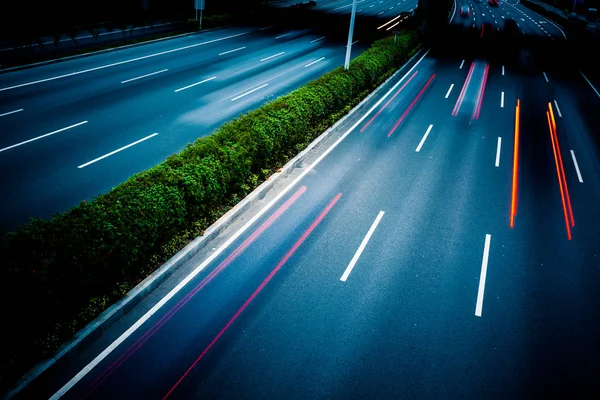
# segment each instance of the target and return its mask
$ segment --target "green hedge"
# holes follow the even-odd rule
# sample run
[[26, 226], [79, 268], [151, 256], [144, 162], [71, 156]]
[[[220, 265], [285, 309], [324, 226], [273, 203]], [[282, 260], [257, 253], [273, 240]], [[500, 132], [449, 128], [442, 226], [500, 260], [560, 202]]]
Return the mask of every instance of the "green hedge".
[[353, 61], [349, 72], [339, 68], [296, 90], [223, 125], [208, 137], [203, 137], [155, 167], [133, 176], [112, 190], [49, 220], [32, 220], [17, 231], [6, 235], [0, 240], [0, 278], [5, 310], [5, 338], [2, 342], [1, 386], [5, 389], [36, 362], [53, 354], [57, 347], [189, 242], [214, 222], [275, 170], [294, 156], [328, 126], [348, 111], [412, 55], [418, 46], [416, 32], [405, 32], [394, 42], [390, 39], [379, 40]]

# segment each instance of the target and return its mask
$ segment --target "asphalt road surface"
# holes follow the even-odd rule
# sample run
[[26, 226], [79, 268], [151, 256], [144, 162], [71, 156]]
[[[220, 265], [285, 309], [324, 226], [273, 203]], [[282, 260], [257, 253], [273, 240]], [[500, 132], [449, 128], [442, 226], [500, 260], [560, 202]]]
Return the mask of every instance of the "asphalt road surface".
[[[222, 123], [292, 90], [343, 64], [346, 50], [345, 43], [332, 42], [309, 31], [287, 31], [276, 28], [241, 28], [216, 30], [203, 34], [154, 43], [143, 46], [0, 75], [0, 168], [3, 172], [0, 182], [0, 233], [11, 229], [33, 217], [47, 217], [107, 191], [136, 173], [154, 166], [196, 139], [209, 134]], [[368, 44], [358, 42], [353, 45], [353, 56], [357, 56]]]
[[[600, 146], [598, 136], [600, 125], [598, 86], [579, 73], [562, 73], [542, 66], [527, 76], [502, 64], [479, 59], [447, 58], [429, 54], [409, 70], [405, 69], [361, 111], [340, 128], [339, 138], [302, 165], [272, 200], [266, 199], [259, 212], [237, 224], [134, 310], [78, 359], [56, 367], [20, 394], [22, 398], [111, 399], [217, 398], [221, 399], [340, 398], [499, 399], [600, 396], [597, 380], [600, 372], [600, 288]], [[259, 84], [226, 89], [217, 97], [229, 100]], [[103, 151], [76, 155], [85, 162]], [[107, 159], [116, 170], [124, 167], [114, 159]], [[189, 76], [189, 83], [211, 75]]]

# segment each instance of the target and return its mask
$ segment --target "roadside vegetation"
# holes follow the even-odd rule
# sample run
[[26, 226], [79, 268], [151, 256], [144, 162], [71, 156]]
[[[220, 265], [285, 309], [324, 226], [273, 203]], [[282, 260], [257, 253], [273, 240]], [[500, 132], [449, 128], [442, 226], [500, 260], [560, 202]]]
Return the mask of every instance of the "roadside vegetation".
[[207, 228], [365, 97], [413, 55], [419, 45], [416, 31], [406, 31], [399, 34], [395, 41], [391, 38], [379, 40], [352, 62], [349, 71], [339, 68], [296, 90], [221, 126], [210, 136], [199, 139], [157, 166], [133, 176], [110, 191], [48, 220], [34, 220], [0, 239], [0, 276], [2, 299], [5, 305], [5, 321], [9, 321], [1, 347], [0, 384], [5, 391], [27, 370], [44, 359], [52, 356], [60, 345], [97, 316]]

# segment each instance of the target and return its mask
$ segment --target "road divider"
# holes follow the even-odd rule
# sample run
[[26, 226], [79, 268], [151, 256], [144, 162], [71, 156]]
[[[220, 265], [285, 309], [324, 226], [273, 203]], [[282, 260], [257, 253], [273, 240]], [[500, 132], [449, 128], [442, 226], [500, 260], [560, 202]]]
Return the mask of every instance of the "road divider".
[[[170, 258], [191, 241], [201, 236], [216, 221], [292, 157], [304, 148], [390, 76], [398, 66], [407, 61], [418, 46], [416, 33], [408, 31], [398, 35], [396, 42], [391, 38], [378, 41], [351, 62], [350, 70], [337, 69], [296, 90], [221, 126], [211, 135], [200, 139], [155, 167], [135, 175], [113, 189], [47, 221], [35, 220], [0, 238], [0, 292], [5, 303], [27, 291], [30, 299], [12, 305], [5, 315], [9, 320], [26, 314], [28, 318], [6, 333], [3, 350], [6, 355], [0, 367], [14, 375], [24, 372], [34, 362], [42, 359], [42, 349], [46, 355], [100, 314], [112, 303], [120, 299], [165, 260]], [[98, 322], [93, 324], [68, 347], [76, 352], [99, 336], [108, 323]], [[130, 297], [125, 297], [123, 305], [109, 312], [103, 321], [117, 321], [124, 309], [129, 310], [140, 301], [145, 289], [136, 287]], [[404, 77], [341, 137], [340, 141], [358, 126], [404, 82]], [[158, 270], [151, 282], [161, 282], [177, 268]], [[66, 390], [90, 371], [87, 367], [65, 386]], [[340, 142], [336, 141], [310, 167], [322, 159]], [[140, 321], [126, 331], [130, 335], [145, 321]], [[111, 353], [120, 343], [114, 343], [102, 356]], [[59, 353], [44, 365], [50, 365], [64, 353]], [[257, 220], [252, 217], [244, 230]], [[231, 244], [220, 248], [219, 254]], [[18, 269], [19, 274], [8, 274]], [[74, 279], [61, 279], [67, 275]]]
[[32, 138], [27, 140], [4, 148], [0, 148], [0, 152], [2, 152], [30, 143], [49, 136], [80, 126], [85, 124], [89, 122], [87, 121], [83, 121], [76, 124], [71, 125], [40, 136]]
[[363, 239], [357, 250], [343, 274], [340, 279], [341, 281], [345, 282], [349, 276], [356, 264], [361, 255], [376, 229], [382, 218], [384, 214], [384, 211], [380, 211], [376, 218], [369, 229], [367, 233]]

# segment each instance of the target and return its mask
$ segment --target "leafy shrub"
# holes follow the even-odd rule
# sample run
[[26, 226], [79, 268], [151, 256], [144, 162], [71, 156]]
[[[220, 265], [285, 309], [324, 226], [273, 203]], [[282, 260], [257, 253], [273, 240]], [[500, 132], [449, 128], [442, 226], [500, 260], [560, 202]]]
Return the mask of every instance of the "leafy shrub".
[[339, 68], [296, 90], [221, 126], [211, 136], [201, 138], [155, 167], [135, 175], [105, 194], [99, 196], [49, 220], [33, 220], [0, 240], [0, 280], [5, 309], [5, 320], [12, 322], [1, 345], [0, 384], [4, 389], [33, 364], [50, 355], [58, 346], [151, 272], [214, 222], [269, 175], [305, 147], [319, 134], [386, 79], [417, 48], [417, 35], [413, 32], [400, 34], [395, 43], [392, 39], [379, 40], [353, 61], [349, 72]]

